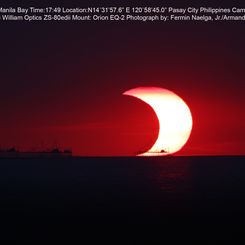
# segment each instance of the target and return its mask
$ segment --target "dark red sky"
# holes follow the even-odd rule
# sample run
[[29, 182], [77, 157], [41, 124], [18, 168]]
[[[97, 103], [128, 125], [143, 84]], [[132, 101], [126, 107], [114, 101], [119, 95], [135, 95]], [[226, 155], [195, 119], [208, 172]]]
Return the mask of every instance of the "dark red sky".
[[157, 137], [158, 123], [154, 113], [151, 108], [142, 102], [121, 94], [126, 90], [139, 86], [159, 86], [173, 91], [182, 97], [190, 107], [193, 117], [193, 129], [190, 139], [178, 155], [245, 154], [245, 117], [244, 113], [245, 97], [245, 75], [244, 62], [245, 52], [244, 45], [245, 41], [244, 24], [240, 23], [198, 24], [185, 23], [173, 24], [111, 24], [107, 23], [67, 24], [8, 24], [0, 23], [1, 33], [1, 51], [0, 68], [1, 72], [0, 107], [0, 146], [5, 147], [15, 146], [21, 149], [42, 148], [49, 148], [54, 146], [71, 147], [76, 155], [130, 155], [149, 148]]

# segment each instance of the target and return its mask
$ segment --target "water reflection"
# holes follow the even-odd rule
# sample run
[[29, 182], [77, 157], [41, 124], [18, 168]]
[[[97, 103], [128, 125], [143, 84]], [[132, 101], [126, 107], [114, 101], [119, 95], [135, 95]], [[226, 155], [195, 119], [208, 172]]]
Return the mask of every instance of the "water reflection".
[[167, 157], [161, 160], [157, 160], [158, 168], [159, 172], [158, 173], [157, 172], [155, 177], [160, 189], [163, 193], [161, 194], [167, 194], [177, 198], [190, 195], [191, 189], [192, 189], [191, 178], [190, 161], [186, 160], [178, 158], [169, 158]]

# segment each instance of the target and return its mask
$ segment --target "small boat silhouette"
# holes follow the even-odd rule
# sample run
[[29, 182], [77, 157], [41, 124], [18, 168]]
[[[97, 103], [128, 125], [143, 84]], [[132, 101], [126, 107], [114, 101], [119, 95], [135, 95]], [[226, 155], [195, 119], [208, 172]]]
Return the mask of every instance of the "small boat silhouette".
[[160, 149], [162, 150], [157, 151], [159, 150], [155, 151], [141, 151], [137, 153], [137, 155], [150, 154], [148, 155], [153, 154], [169, 154], [169, 151], [168, 151], [164, 149]]
[[158, 151], [150, 151], [145, 153], [153, 153], [162, 154], [160, 153], [168, 154], [169, 152], [164, 149], [162, 149]]

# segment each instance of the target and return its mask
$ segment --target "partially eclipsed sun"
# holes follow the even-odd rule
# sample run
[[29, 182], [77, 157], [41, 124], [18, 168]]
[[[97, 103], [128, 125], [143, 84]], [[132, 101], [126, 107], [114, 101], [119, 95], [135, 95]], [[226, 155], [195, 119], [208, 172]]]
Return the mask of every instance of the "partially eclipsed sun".
[[159, 155], [166, 155], [174, 153], [180, 150], [184, 146], [188, 139], [190, 135], [192, 128], [192, 118], [190, 110], [186, 103], [176, 94], [166, 89], [155, 87], [139, 87], [127, 91], [122, 94], [135, 97], [141, 100], [150, 105], [156, 114], [159, 122], [159, 132], [158, 137], [154, 145], [147, 152], [140, 154], [144, 156]]

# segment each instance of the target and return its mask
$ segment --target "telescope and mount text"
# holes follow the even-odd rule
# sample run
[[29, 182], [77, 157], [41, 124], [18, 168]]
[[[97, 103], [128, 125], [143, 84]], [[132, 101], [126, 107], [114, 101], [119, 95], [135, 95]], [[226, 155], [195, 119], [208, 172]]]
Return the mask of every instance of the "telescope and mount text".
[[33, 6], [27, 7], [4, 7], [0, 6], [0, 23], [13, 22], [74, 22], [140, 22], [185, 22], [223, 22], [227, 21], [232, 22], [238, 22], [245, 21], [245, 8], [236, 7], [224, 8], [220, 7], [216, 8], [210, 7], [194, 7], [178, 8], [169, 6], [147, 7], [126, 7], [128, 6], [117, 7], [61, 7], [63, 6], [38, 8]]

